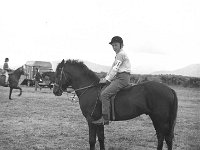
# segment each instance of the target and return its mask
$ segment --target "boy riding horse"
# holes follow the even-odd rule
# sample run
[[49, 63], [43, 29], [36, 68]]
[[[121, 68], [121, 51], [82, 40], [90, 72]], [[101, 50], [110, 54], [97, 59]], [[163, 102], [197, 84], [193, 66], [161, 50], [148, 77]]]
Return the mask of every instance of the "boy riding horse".
[[99, 83], [105, 83], [108, 85], [102, 92], [100, 96], [100, 98], [102, 102], [102, 116], [99, 120], [95, 121], [93, 121], [94, 124], [98, 124], [107, 125], [109, 124], [109, 108], [110, 98], [123, 88], [130, 84], [130, 80], [131, 66], [130, 61], [126, 53], [124, 52], [123, 47], [123, 40], [122, 38], [118, 36], [114, 36], [109, 44], [113, 46], [112, 47], [116, 54], [114, 63], [113, 64], [110, 70], [105, 78], [101, 79]]

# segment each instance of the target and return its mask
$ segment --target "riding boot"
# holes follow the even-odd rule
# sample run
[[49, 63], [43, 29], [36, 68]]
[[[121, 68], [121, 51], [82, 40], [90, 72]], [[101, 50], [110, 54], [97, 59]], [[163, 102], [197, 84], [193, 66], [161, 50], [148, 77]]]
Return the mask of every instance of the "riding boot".
[[102, 125], [109, 125], [109, 118], [108, 114], [103, 114], [101, 118], [97, 120], [92, 122], [93, 124]]

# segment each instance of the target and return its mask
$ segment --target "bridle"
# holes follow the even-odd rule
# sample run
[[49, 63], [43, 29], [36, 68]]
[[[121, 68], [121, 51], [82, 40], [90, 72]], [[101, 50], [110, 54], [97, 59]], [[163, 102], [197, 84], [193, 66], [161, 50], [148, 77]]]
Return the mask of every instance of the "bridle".
[[58, 88], [61, 92], [65, 92], [62, 90], [62, 81], [61, 83], [62, 79], [62, 74], [64, 73], [65, 80], [66, 78], [67, 80], [66, 76], [63, 70], [63, 66], [61, 70], [61, 76], [60, 77], [58, 85], [57, 83], [54, 83], [54, 87], [58, 87]]
[[[85, 90], [79, 95], [79, 99], [81, 95], [82, 96], [89, 88], [97, 86], [99, 84], [93, 84], [97, 81], [92, 82], [89, 86], [82, 87], [77, 89], [75, 89], [72, 91], [65, 91], [69, 93], [70, 93], [82, 90]], [[62, 81], [63, 75], [66, 81], [67, 79], [65, 72], [63, 70], [63, 66], [61, 70], [61, 75], [59, 80], [59, 84], [55, 83], [54, 86], [58, 87], [61, 92], [64, 92], [62, 88]], [[74, 96], [75, 98], [75, 93]]]
[[[92, 82], [89, 86], [82, 87], [77, 89], [73, 89], [75, 90], [69, 92], [69, 91], [66, 92], [70, 93], [74, 92], [74, 97], [73, 95], [72, 101], [75, 97], [75, 92], [78, 91], [85, 90], [80, 94], [79, 95], [79, 100], [80, 98], [88, 89], [99, 85], [99, 81], [97, 84], [93, 84], [97, 81]], [[61, 92], [64, 92], [62, 88], [62, 81], [63, 75], [66, 81], [67, 79], [65, 72], [64, 73], [63, 68], [62, 66], [61, 72], [61, 76], [59, 80], [59, 84], [55, 83], [54, 86], [57, 86]], [[97, 105], [98, 100], [99, 96], [98, 94], [97, 99], [90, 115], [92, 116], [94, 112]], [[100, 87], [99, 90], [101, 90]]]

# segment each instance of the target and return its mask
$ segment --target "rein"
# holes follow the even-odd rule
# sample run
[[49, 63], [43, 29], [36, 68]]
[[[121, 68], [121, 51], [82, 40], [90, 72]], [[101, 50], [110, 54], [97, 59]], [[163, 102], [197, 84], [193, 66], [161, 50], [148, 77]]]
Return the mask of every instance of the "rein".
[[[97, 86], [97, 84], [94, 85], [95, 81], [91, 85], [76, 89], [75, 89], [72, 91], [69, 92], [69, 91], [67, 91], [68, 93], [76, 92], [76, 91], [84, 90], [82, 93], [79, 95], [79, 99], [89, 88]], [[73, 98], [72, 99], [74, 99], [75, 96], [75, 93], [74, 94]], [[85, 89], [85, 90], [84, 89]]]
[[95, 86], [97, 85], [92, 85], [96, 82], [94, 81], [91, 85], [80, 88], [74, 90], [75, 92], [78, 91], [85, 89], [87, 89]]

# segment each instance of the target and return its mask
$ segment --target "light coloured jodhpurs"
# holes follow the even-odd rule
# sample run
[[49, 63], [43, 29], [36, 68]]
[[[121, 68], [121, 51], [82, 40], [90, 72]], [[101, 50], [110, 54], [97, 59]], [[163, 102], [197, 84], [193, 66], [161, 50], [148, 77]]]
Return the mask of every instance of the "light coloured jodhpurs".
[[124, 73], [118, 73], [113, 81], [102, 91], [100, 99], [101, 99], [102, 103], [102, 114], [109, 114], [110, 98], [114, 95], [116, 95], [119, 90], [127, 86], [130, 82], [130, 73], [122, 72]]
[[4, 74], [6, 78], [5, 79], [6, 84], [8, 81], [9, 75], [7, 71], [8, 70], [3, 70], [3, 76]]
[[5, 81], [7, 84], [9, 77], [9, 75], [7, 71], [6, 71], [5, 75], [6, 77]]

